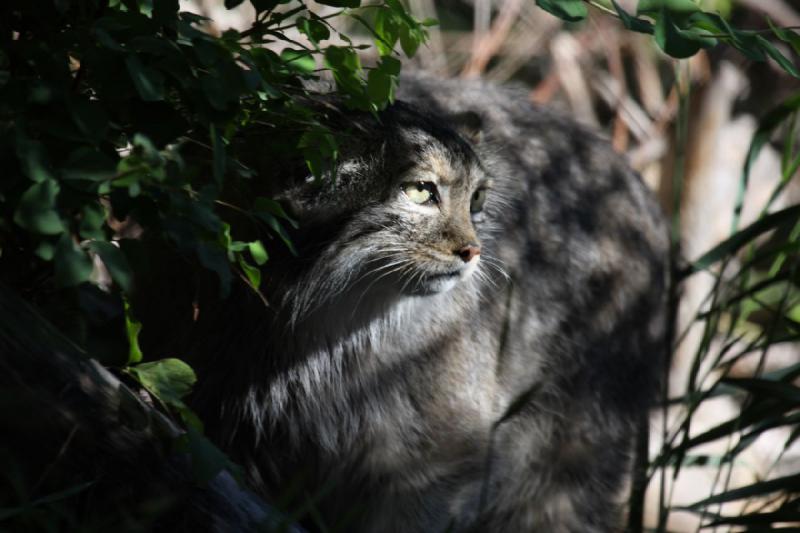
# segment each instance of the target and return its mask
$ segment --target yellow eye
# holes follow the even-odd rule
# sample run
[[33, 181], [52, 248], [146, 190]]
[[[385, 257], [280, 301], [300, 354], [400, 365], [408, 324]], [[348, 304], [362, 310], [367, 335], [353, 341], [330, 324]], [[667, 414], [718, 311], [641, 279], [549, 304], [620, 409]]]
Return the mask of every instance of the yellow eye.
[[405, 194], [413, 203], [421, 205], [429, 203], [436, 203], [437, 201], [435, 194], [436, 186], [431, 182], [414, 182], [412, 183], [407, 183], [402, 186], [402, 189]]
[[486, 188], [481, 188], [476, 190], [473, 194], [471, 199], [470, 210], [471, 213], [477, 213], [481, 211], [485, 202], [486, 198]]

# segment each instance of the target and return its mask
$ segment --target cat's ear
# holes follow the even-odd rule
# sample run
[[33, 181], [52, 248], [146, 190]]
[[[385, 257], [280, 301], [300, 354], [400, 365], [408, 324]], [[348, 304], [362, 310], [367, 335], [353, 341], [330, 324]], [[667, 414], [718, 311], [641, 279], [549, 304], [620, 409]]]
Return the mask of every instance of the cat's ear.
[[481, 115], [473, 111], [467, 111], [454, 114], [448, 117], [451, 124], [456, 131], [469, 142], [475, 144], [479, 144], [483, 138], [483, 129], [484, 125]]

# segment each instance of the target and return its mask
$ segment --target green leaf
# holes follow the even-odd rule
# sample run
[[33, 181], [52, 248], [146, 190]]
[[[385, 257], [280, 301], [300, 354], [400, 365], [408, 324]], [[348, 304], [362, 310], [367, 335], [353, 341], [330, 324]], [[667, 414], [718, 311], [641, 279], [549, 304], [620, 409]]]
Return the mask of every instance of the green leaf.
[[330, 68], [337, 72], [356, 72], [361, 70], [361, 66], [359, 58], [355, 51], [349, 48], [336, 46], [331, 46], [325, 50], [325, 58]]
[[103, 263], [108, 270], [112, 278], [124, 292], [129, 292], [132, 286], [133, 274], [126, 258], [120, 249], [116, 246], [109, 242], [96, 240], [89, 243], [89, 249], [99, 255]]
[[203, 267], [216, 273], [220, 283], [220, 293], [222, 297], [227, 297], [230, 292], [232, 278], [227, 256], [227, 251], [223, 251], [219, 246], [214, 243], [210, 243], [200, 242], [196, 247], [195, 252]]
[[387, 104], [393, 102], [395, 98], [395, 90], [397, 86], [397, 77], [401, 68], [401, 62], [392, 56], [387, 55], [382, 57], [377, 67], [369, 71], [367, 83], [367, 93], [374, 104], [380, 109], [384, 108]]
[[128, 369], [150, 393], [167, 405], [183, 405], [182, 398], [191, 392], [192, 387], [196, 381], [196, 375], [190, 366], [181, 360], [174, 358], [168, 358], [152, 362], [142, 363]]
[[266, 263], [268, 259], [268, 254], [263, 244], [260, 240], [256, 240], [248, 243], [249, 251], [257, 265], [262, 265]]
[[229, 469], [233, 466], [229, 458], [195, 428], [189, 425], [186, 433], [179, 438], [177, 445], [179, 451], [183, 451], [188, 453], [191, 460], [191, 466], [195, 481], [202, 486], [207, 484], [223, 470]]
[[228, 51], [219, 44], [219, 43], [208, 38], [203, 38], [194, 40], [194, 52], [202, 64], [207, 67], [213, 67], [230, 59], [230, 55]]
[[658, 46], [667, 54], [676, 58], [685, 58], [690, 57], [695, 54], [702, 48], [708, 47], [716, 44], [716, 40], [705, 37], [699, 33], [687, 30], [683, 30], [676, 25], [675, 21], [669, 12], [663, 8], [656, 21], [654, 33], [654, 38]]
[[311, 130], [304, 133], [299, 140], [298, 147], [302, 152], [308, 167], [314, 177], [320, 179], [327, 172], [333, 169], [333, 165], [337, 155], [337, 147], [333, 136], [329, 131], [315, 130]]
[[362, 72], [359, 56], [353, 49], [344, 47], [330, 46], [325, 51], [325, 61], [333, 76], [338, 90], [347, 97], [346, 102], [350, 107], [363, 110], [372, 111], [372, 106], [361, 78]]
[[[796, 523], [800, 522], [800, 511], [796, 508], [788, 508], [775, 511], [764, 511], [742, 514], [734, 516], [721, 516], [709, 523], [703, 523], [704, 528], [712, 528], [716, 526], [730, 525], [763, 526], [760, 528], [747, 529], [749, 531], [791, 531], [791, 529], [770, 527], [778, 523]], [[791, 487], [787, 484], [787, 488]]]
[[391, 76], [377, 69], [369, 70], [367, 85], [367, 92], [372, 102], [381, 107], [393, 99], [394, 87], [394, 81]]
[[213, 177], [218, 186], [222, 187], [224, 182], [226, 167], [226, 155], [225, 146], [220, 132], [216, 125], [212, 124], [210, 127], [210, 137], [212, 148], [213, 163], [212, 167], [213, 171]]
[[761, 496], [789, 488], [795, 488], [800, 486], [800, 473], [766, 481], [762, 481], [743, 487], [723, 492], [692, 504], [689, 508], [694, 509], [700, 509], [715, 504]]
[[56, 201], [60, 188], [56, 180], [48, 179], [40, 183], [36, 183], [26, 190], [21, 197], [14, 215], [14, 222], [21, 227], [35, 233], [46, 235], [56, 235], [66, 230], [56, 209]]
[[54, 260], [55, 272], [55, 281], [58, 286], [63, 287], [69, 287], [74, 286], [89, 280], [93, 270], [93, 266], [92, 261], [88, 254], [75, 243], [69, 233], [63, 232], [56, 247]]
[[96, 483], [96, 481], [88, 481], [57, 492], [46, 495], [26, 504], [15, 507], [8, 507], [0, 508], [0, 521], [4, 521], [24, 513], [32, 516], [32, 510], [38, 506], [45, 505], [65, 500], [84, 491]]
[[224, 3], [226, 9], [233, 9], [240, 5], [245, 0], [225, 0]]
[[700, 7], [691, 0], [640, 0], [637, 6], [637, 15], [641, 14], [656, 15], [663, 10], [676, 14], [682, 14], [687, 15], [696, 12], [701, 11]]
[[29, 139], [22, 133], [18, 129], [16, 143], [16, 149], [17, 155], [22, 164], [22, 170], [33, 182], [40, 183], [53, 177], [48, 170], [47, 158], [44, 144], [39, 141], [33, 141]]
[[143, 355], [139, 342], [139, 335], [143, 325], [133, 317], [128, 300], [124, 299], [125, 322], [126, 328], [126, 333], [129, 346], [129, 352], [127, 364], [130, 365], [141, 362]]
[[770, 19], [767, 19], [770, 28], [777, 37], [786, 43], [790, 44], [795, 53], [800, 56], [800, 35], [793, 30], [788, 28], [782, 28], [774, 25]]
[[800, 93], [797, 93], [772, 109], [759, 120], [758, 127], [751, 140], [740, 180], [738, 194], [734, 212], [733, 227], [737, 229], [744, 202], [744, 196], [748, 186], [750, 173], [757, 157], [770, 138], [774, 130], [778, 127], [794, 113], [800, 109]]
[[241, 254], [237, 254], [237, 261], [239, 265], [253, 287], [257, 289], [260, 287], [261, 281], [261, 271], [256, 267], [249, 264], [244, 258]]
[[131, 54], [126, 57], [125, 62], [128, 72], [135, 87], [141, 99], [145, 101], [159, 101], [163, 100], [165, 95], [164, 78], [162, 74], [153, 68], [143, 65], [138, 56]]
[[109, 120], [100, 102], [80, 100], [73, 103], [69, 108], [74, 122], [80, 131], [91, 141], [97, 143], [104, 139], [108, 130]]
[[72, 152], [63, 164], [63, 174], [65, 179], [72, 180], [104, 181], [114, 176], [116, 172], [118, 162], [110, 156], [93, 146], [81, 146]]
[[792, 384], [781, 381], [757, 378], [725, 378], [721, 381], [728, 385], [742, 389], [750, 393], [755, 397], [763, 397], [774, 398], [791, 405], [792, 407], [800, 405], [800, 388], [793, 386]]
[[715, 263], [731, 255], [760, 235], [766, 232], [786, 224], [794, 224], [800, 216], [800, 205], [795, 205], [773, 213], [762, 218], [736, 233], [698, 258], [690, 267], [690, 273], [706, 269]]
[[292, 243], [289, 235], [285, 229], [275, 217], [269, 213], [263, 212], [255, 212], [254, 214], [260, 219], [265, 222], [272, 231], [279, 236], [292, 254], [297, 255], [297, 252]]
[[50, 261], [54, 258], [56, 248], [54, 243], [49, 241], [50, 240], [46, 240], [39, 243], [34, 251], [35, 255], [46, 261]]
[[576, 22], [582, 20], [587, 16], [588, 12], [583, 0], [536, 0], [536, 4], [544, 10], [561, 19], [570, 22]]
[[287, 48], [282, 51], [280, 55], [281, 58], [288, 67], [298, 72], [308, 74], [312, 73], [316, 68], [316, 62], [312, 54], [306, 51], [290, 49]]
[[360, 7], [360, 0], [317, 0], [318, 3], [335, 7], [346, 8], [356, 8]]
[[104, 29], [99, 27], [94, 27], [92, 32], [96, 38], [98, 43], [108, 49], [119, 52], [125, 52], [126, 48], [124, 47], [118, 42]]
[[[399, 23], [394, 13], [388, 9], [378, 9], [375, 18], [374, 26], [373, 30], [376, 36], [375, 43], [381, 56], [386, 56], [391, 55], [400, 35]], [[367, 25], [366, 21], [357, 18], [365, 25]]]
[[796, 78], [800, 78], [800, 70], [797, 69], [792, 61], [787, 58], [770, 42], [760, 35], [755, 35], [756, 42], [757, 42], [768, 56], [772, 58], [782, 69], [791, 75]]
[[402, 50], [408, 58], [412, 58], [416, 53], [419, 47], [425, 40], [425, 34], [416, 28], [405, 25], [400, 25], [400, 42]]
[[308, 37], [310, 41], [316, 45], [321, 41], [329, 39], [330, 35], [329, 28], [322, 22], [316, 19], [308, 19], [304, 17], [299, 17], [296, 23], [297, 29]]
[[691, 15], [693, 19], [698, 17], [711, 18], [721, 27], [725, 30], [721, 32], [730, 36], [730, 43], [745, 56], [750, 59], [756, 61], [766, 61], [766, 57], [764, 54], [753, 33], [734, 29], [725, 19], [717, 15], [706, 13], [698, 13]]
[[84, 239], [101, 240], [105, 240], [105, 233], [103, 230], [106, 218], [106, 212], [102, 205], [98, 203], [84, 205], [81, 209], [81, 218], [79, 228], [79, 234]]
[[146, 164], [152, 167], [162, 166], [164, 163], [164, 158], [160, 152], [156, 148], [152, 141], [145, 135], [137, 132], [133, 137], [134, 152], [142, 158]]
[[285, 211], [279, 202], [267, 197], [257, 197], [253, 205], [253, 210], [266, 212], [274, 215], [287, 221], [292, 227], [297, 228], [298, 226], [297, 222], [292, 219]]
[[647, 34], [654, 34], [654, 28], [653, 24], [646, 20], [634, 17], [622, 8], [615, 0], [611, 0], [612, 4], [621, 20], [625, 28], [637, 32]]
[[179, 0], [155, 0], [153, 3], [153, 9], [152, 14], [153, 20], [159, 24], [171, 26], [174, 26], [177, 21], [177, 17], [179, 10]]
[[265, 11], [271, 11], [281, 3], [287, 3], [287, 0], [250, 0], [250, 2], [258, 14]]

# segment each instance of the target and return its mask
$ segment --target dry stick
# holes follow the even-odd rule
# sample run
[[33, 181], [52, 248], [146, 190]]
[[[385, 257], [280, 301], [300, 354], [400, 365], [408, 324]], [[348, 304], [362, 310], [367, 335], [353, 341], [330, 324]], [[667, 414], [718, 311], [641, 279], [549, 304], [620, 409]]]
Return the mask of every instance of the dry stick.
[[637, 82], [639, 89], [639, 95], [644, 107], [651, 115], [655, 115], [663, 107], [665, 100], [655, 54], [650, 46], [649, 37], [639, 34], [628, 34], [628, 48], [632, 55]]
[[[533, 102], [539, 104], [545, 104], [551, 101], [557, 92], [561, 85], [561, 81], [558, 68], [552, 68], [540, 83], [533, 88], [529, 95], [529, 99]], [[578, 43], [582, 49], [588, 48], [594, 39], [594, 34], [590, 32], [582, 32], [577, 35]], [[555, 29], [561, 26], [555, 26]]]
[[473, 23], [473, 31], [471, 37], [472, 42], [471, 47], [472, 51], [470, 55], [474, 56], [478, 53], [483, 37], [489, 32], [491, 21], [491, 0], [474, 0]]
[[[440, 25], [436, 25], [428, 28], [428, 35], [427, 46], [421, 48], [419, 56], [421, 63], [425, 69], [436, 73], [442, 75], [446, 74], [447, 66], [447, 56], [445, 51], [444, 42]], [[432, 0], [410, 0], [409, 2], [412, 12], [420, 15], [424, 18], [436, 18], [436, 10]]]
[[622, 103], [628, 94], [623, 62], [620, 48], [620, 42], [616, 33], [609, 33], [602, 24], [598, 24], [597, 29], [599, 30], [600, 40], [604, 41], [606, 60], [609, 71], [616, 81], [616, 101], [613, 107], [615, 111], [612, 139], [612, 146], [617, 152], [624, 153], [627, 148], [630, 132], [622, 115]]
[[487, 74], [487, 77], [495, 81], [504, 82], [508, 80], [533, 58], [542, 53], [544, 46], [561, 27], [561, 21], [555, 17], [544, 17], [538, 16], [541, 10], [532, 3], [523, 3], [517, 22], [513, 27], [508, 38], [498, 53], [497, 62]]
[[551, 45], [551, 53], [555, 64], [554, 66], [560, 82], [576, 118], [580, 121], [591, 126], [600, 127], [592, 104], [591, 93], [582, 71], [581, 58], [586, 49], [582, 44], [569, 33], [561, 32], [553, 41]]
[[[685, 151], [688, 131], [689, 105], [689, 95], [691, 87], [691, 72], [683, 74], [681, 68], [684, 63], [678, 62], [675, 69], [676, 75], [675, 89], [678, 93], [679, 101], [679, 112], [676, 127], [676, 161], [673, 171], [673, 206], [670, 244], [671, 244], [671, 257], [673, 262], [677, 256], [680, 245], [680, 205], [684, 175]], [[659, 516], [657, 530], [661, 532], [666, 531], [669, 515], [668, 505], [671, 505], [672, 497], [671, 489], [669, 499], [665, 499], [666, 479], [666, 468], [663, 468], [660, 479], [659, 502]], [[667, 361], [664, 368], [665, 376], [662, 399], [664, 407], [662, 431], [662, 441], [666, 441], [666, 427], [668, 396], [669, 362]], [[674, 481], [671, 488], [675, 487]]]
[[532, 102], [540, 104], [546, 104], [551, 100], [558, 90], [560, 85], [560, 81], [557, 73], [555, 70], [551, 70], [547, 76], [529, 93], [529, 98]]
[[[521, 9], [522, 0], [505, 0], [499, 14], [488, 32], [483, 32], [476, 35], [471, 59], [465, 66], [461, 74], [461, 78], [471, 78], [478, 77], [485, 69], [488, 63], [497, 52], [505, 41]], [[486, 0], [477, 0], [476, 7], [482, 4]]]
[[800, 25], [800, 15], [781, 0], [739, 0], [739, 3], [749, 8], [760, 12], [774, 20], [786, 25], [795, 26]]

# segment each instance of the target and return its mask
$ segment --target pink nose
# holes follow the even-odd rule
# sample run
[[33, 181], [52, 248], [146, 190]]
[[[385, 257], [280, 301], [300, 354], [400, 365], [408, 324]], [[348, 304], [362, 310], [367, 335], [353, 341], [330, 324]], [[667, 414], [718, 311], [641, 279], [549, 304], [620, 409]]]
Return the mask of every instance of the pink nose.
[[466, 263], [470, 261], [476, 256], [480, 255], [480, 249], [479, 245], [469, 244], [454, 252]]

